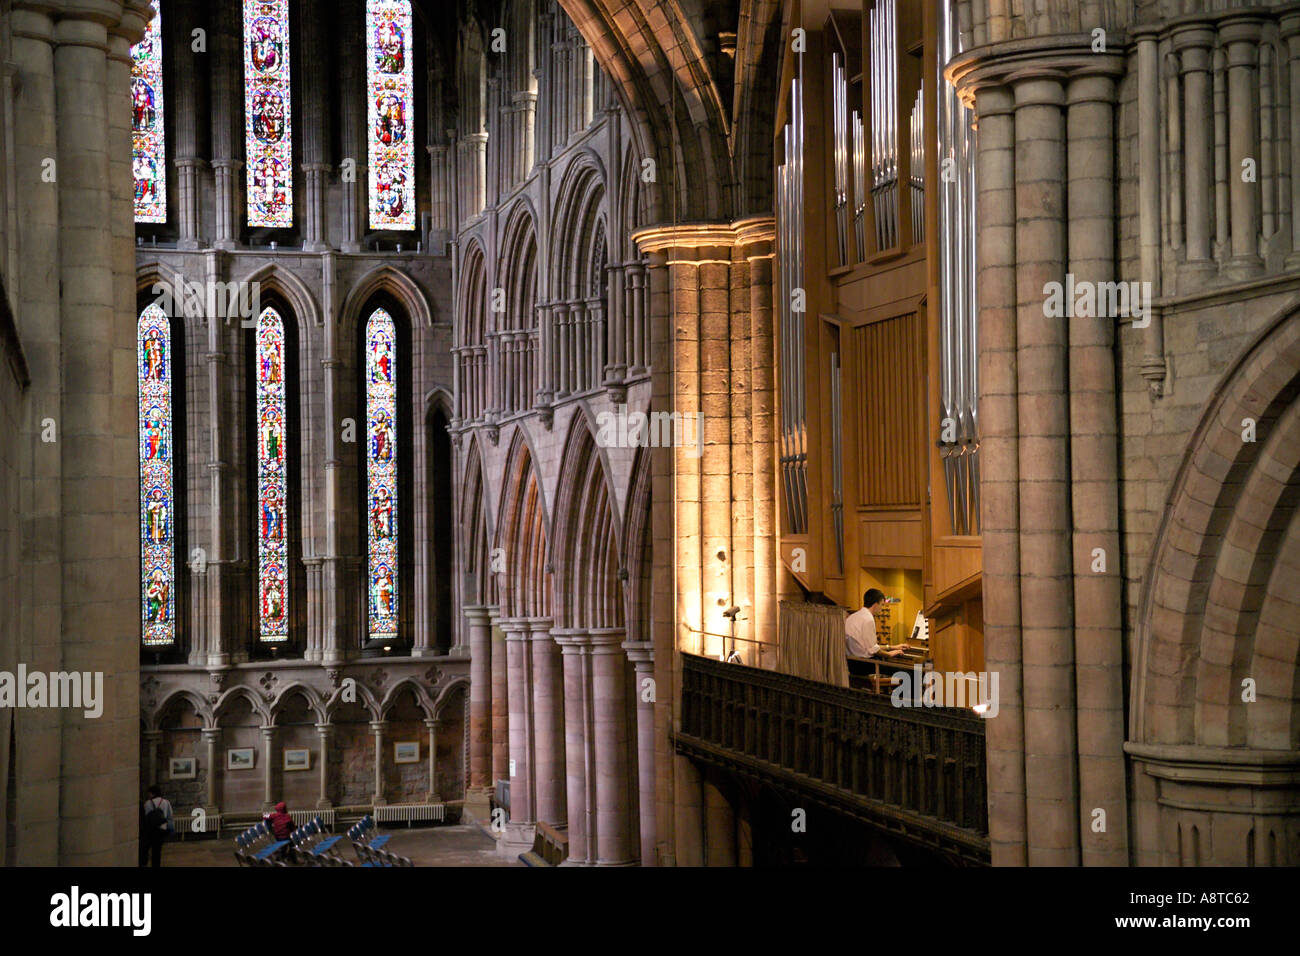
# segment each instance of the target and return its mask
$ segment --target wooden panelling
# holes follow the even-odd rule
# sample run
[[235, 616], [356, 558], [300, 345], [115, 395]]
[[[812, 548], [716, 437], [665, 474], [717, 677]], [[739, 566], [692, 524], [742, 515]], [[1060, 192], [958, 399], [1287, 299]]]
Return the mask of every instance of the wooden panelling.
[[922, 527], [920, 513], [902, 511], [873, 515], [861, 515], [859, 523], [860, 563], [862, 567], [891, 568], [922, 568]]
[[951, 537], [937, 540], [934, 547], [933, 581], [935, 594], [941, 596], [980, 574], [982, 566], [982, 554], [979, 537]]
[[[856, 328], [852, 339], [859, 379], [853, 391], [860, 487], [860, 506], [920, 506], [923, 484], [921, 464], [926, 431], [922, 419], [925, 379], [921, 322], [916, 312]], [[919, 540], [915, 553], [920, 554]]]

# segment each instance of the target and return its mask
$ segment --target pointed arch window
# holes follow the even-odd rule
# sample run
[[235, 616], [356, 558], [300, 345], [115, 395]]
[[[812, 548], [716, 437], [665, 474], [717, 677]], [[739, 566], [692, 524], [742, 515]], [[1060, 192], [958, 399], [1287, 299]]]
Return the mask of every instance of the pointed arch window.
[[369, 224], [372, 229], [409, 230], [415, 227], [415, 177], [413, 131], [412, 20], [409, 0], [367, 0], [367, 89], [368, 111]]
[[132, 137], [133, 141], [132, 163], [134, 178], [134, 214], [136, 223], [166, 223], [166, 183], [161, 24], [160, 8], [148, 23], [143, 39], [131, 48]]
[[395, 323], [388, 310], [376, 308], [367, 321], [364, 340], [367, 438], [366, 459], [368, 582], [368, 634], [370, 641], [396, 640], [398, 633], [399, 581], [398, 510], [397, 383], [398, 342]]
[[249, 225], [256, 227], [291, 227], [293, 223], [291, 102], [288, 0], [243, 0], [244, 26], [245, 104], [247, 176], [247, 212]]
[[141, 312], [138, 322], [137, 347], [141, 531], [142, 643], [146, 648], [161, 648], [174, 644], [176, 639], [175, 464], [173, 441], [173, 370], [170, 320], [162, 308], [153, 303]]
[[257, 322], [255, 363], [256, 385], [256, 420], [259, 637], [263, 643], [283, 643], [289, 641], [288, 465], [286, 395], [285, 329], [282, 317], [274, 308], [266, 307]]

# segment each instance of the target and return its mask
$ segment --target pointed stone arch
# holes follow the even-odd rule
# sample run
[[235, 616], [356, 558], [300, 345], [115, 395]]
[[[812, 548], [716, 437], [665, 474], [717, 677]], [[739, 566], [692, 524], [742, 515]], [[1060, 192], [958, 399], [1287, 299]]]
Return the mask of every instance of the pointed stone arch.
[[398, 699], [406, 690], [410, 690], [414, 695], [417, 704], [423, 713], [426, 719], [435, 719], [435, 707], [426, 689], [418, 681], [411, 677], [405, 677], [393, 684], [385, 695], [379, 706], [380, 719], [386, 719], [387, 715]]
[[466, 246], [461, 262], [455, 325], [455, 350], [458, 373], [457, 394], [458, 399], [457, 420], [463, 422], [480, 420], [490, 404], [486, 343], [489, 330], [489, 318], [487, 296], [487, 257], [482, 244], [476, 239], [470, 239]]
[[606, 234], [606, 175], [601, 159], [589, 150], [582, 150], [566, 169], [558, 191], [553, 216], [550, 295], [556, 299], [588, 298], [592, 294], [593, 266], [598, 238]]
[[269, 292], [282, 298], [292, 313], [297, 326], [304, 355], [311, 340], [308, 329], [323, 326], [323, 314], [315, 297], [304, 281], [294, 273], [276, 262], [269, 262], [247, 274], [239, 281], [250, 284], [256, 281], [263, 297]]
[[271, 724], [277, 724], [279, 718], [292, 696], [299, 696], [304, 698], [309, 708], [315, 717], [317, 723], [323, 723], [326, 718], [324, 703], [316, 689], [300, 681], [294, 681], [282, 689], [268, 709]]
[[192, 707], [205, 729], [211, 728], [215, 726], [212, 708], [207, 701], [197, 693], [188, 689], [178, 689], [167, 695], [145, 718], [145, 725], [147, 730], [160, 730], [162, 719], [175, 704], [184, 701]]
[[[370, 721], [379, 721], [381, 712], [379, 702], [372, 691], [363, 682], [354, 679], [346, 688], [341, 683], [324, 703], [324, 711], [327, 722], [334, 722], [336, 713], [342, 708], [355, 705], [363, 708], [368, 713]], [[355, 701], [343, 701], [343, 691], [348, 688], [352, 688], [355, 695]]]
[[574, 416], [559, 469], [561, 477], [555, 509], [556, 546], [552, 554], [556, 573], [555, 612], [557, 626], [569, 628], [622, 628], [624, 615], [621, 529], [607, 467], [585, 413]]
[[534, 458], [521, 428], [516, 433], [507, 457], [500, 515], [497, 525], [496, 545], [505, 555], [504, 569], [499, 577], [502, 615], [509, 618], [549, 616], [551, 612], [551, 579], [547, 571], [550, 560], [548, 544], [546, 505], [533, 463]]
[[222, 717], [232, 703], [240, 699], [247, 700], [254, 716], [260, 718], [262, 726], [268, 726], [272, 721], [264, 700], [250, 688], [242, 685], [236, 685], [226, 690], [212, 707], [212, 719], [214, 728], [220, 726]]
[[481, 451], [476, 435], [470, 437], [461, 484], [462, 489], [460, 517], [461, 567], [463, 583], [462, 606], [488, 605], [496, 603], [497, 585], [491, 570], [489, 542], [494, 540], [486, 483], [484, 479]]
[[433, 308], [425, 292], [410, 276], [388, 264], [381, 264], [368, 271], [355, 282], [346, 297], [341, 308], [340, 342], [350, 341], [356, 326], [368, 317], [368, 303], [378, 293], [386, 293], [398, 302], [409, 325], [414, 328], [431, 326], [436, 322]]

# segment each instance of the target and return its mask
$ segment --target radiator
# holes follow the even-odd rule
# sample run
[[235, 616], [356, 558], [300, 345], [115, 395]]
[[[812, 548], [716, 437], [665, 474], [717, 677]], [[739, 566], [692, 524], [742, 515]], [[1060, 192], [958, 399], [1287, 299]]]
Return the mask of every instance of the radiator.
[[323, 825], [331, 829], [335, 826], [335, 811], [331, 809], [323, 809], [319, 810], [309, 810], [289, 811], [295, 826], [301, 826], [311, 822], [315, 818], [319, 817]]
[[[193, 817], [187, 813], [183, 814], [178, 813], [173, 816], [173, 824], [176, 834], [184, 835], [193, 833], [192, 827]], [[204, 833], [219, 833], [221, 825], [221, 814], [207, 814], [204, 823]]]
[[373, 815], [376, 823], [408, 822], [408, 826], [415, 821], [445, 821], [445, 804], [432, 804], [385, 805], [374, 807]]

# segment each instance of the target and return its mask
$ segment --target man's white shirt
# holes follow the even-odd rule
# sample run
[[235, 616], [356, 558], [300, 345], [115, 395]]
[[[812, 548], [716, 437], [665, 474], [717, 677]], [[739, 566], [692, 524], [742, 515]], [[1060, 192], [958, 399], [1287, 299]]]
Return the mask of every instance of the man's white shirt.
[[845, 622], [847, 656], [862, 658], [870, 657], [879, 650], [874, 616], [869, 609], [864, 607], [849, 615]]

